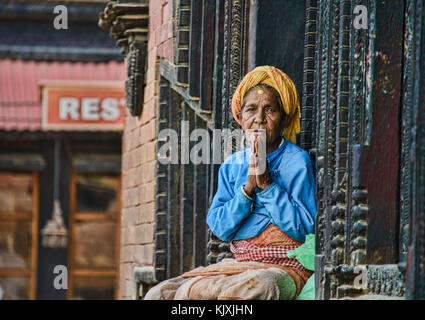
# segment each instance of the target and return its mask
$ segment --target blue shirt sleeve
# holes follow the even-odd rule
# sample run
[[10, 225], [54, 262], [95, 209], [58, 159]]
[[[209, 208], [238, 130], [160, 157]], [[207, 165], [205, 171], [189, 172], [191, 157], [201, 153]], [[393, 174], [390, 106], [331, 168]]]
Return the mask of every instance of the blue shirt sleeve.
[[280, 174], [290, 181], [287, 189], [274, 182], [267, 188], [256, 194], [257, 198], [264, 206], [271, 217], [272, 223], [278, 226], [284, 232], [297, 241], [304, 242], [306, 235], [314, 232], [314, 226], [316, 214], [315, 185], [313, 170], [310, 158], [307, 152], [301, 152], [301, 156], [297, 154], [286, 164], [282, 166]]
[[224, 241], [231, 241], [239, 229], [244, 219], [250, 215], [253, 201], [247, 198], [242, 192], [239, 187], [235, 192], [234, 185], [231, 181], [230, 176], [231, 165], [225, 162], [220, 166], [218, 180], [218, 189], [215, 195], [208, 213], [207, 216], [207, 223], [215, 236]]

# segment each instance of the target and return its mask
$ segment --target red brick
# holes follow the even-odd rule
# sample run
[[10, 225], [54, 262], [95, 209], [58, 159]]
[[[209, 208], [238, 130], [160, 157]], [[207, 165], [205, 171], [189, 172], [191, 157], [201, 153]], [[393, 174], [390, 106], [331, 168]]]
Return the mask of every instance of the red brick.
[[142, 183], [143, 183], [142, 170], [143, 162], [141, 165], [136, 168], [135, 173], [135, 185], [138, 186]]
[[139, 149], [142, 147], [138, 147], [140, 148], [134, 149], [130, 152], [130, 158], [129, 169], [136, 167], [141, 163], [140, 155], [139, 154]]
[[[148, 66], [150, 66], [157, 62], [157, 48], [155, 47], [149, 50], [148, 51]], [[147, 82], [149, 82], [148, 79]]]
[[157, 46], [156, 47], [156, 42], [155, 31], [151, 30], [149, 31], [148, 40], [148, 52], [152, 50], [155, 50]]
[[133, 168], [132, 168], [128, 170], [129, 171], [125, 174], [127, 181], [128, 179], [128, 186], [126, 186], [130, 189], [134, 187], [135, 185], [135, 178], [134, 173], [135, 169]]
[[131, 299], [131, 298], [133, 294], [134, 289], [135, 291], [135, 284], [133, 280], [130, 280], [126, 279], [125, 281], [126, 283], [125, 287], [126, 285], [125, 295], [126, 299]]
[[126, 136], [128, 138], [125, 138], [129, 141], [130, 147], [130, 151], [134, 149], [135, 147], [135, 143], [133, 138], [133, 134], [134, 130], [133, 128]]
[[158, 56], [162, 58], [164, 55], [164, 47], [163, 43], [160, 43], [157, 47], [157, 52]]
[[[141, 154], [136, 152], [135, 168], [136, 167], [140, 166], [140, 165], [142, 162], [142, 160], [140, 156], [140, 155]], [[136, 150], [135, 148], [135, 151], [140, 150], [140, 148], [143, 146], [139, 146]]]
[[158, 8], [149, 15], [150, 30], [154, 31], [162, 25], [163, 21], [163, 10], [161, 6], [160, 8]]
[[149, 100], [144, 100], [147, 101], [144, 105], [143, 111], [142, 113], [141, 122], [144, 124], [156, 117], [157, 111], [156, 113], [158, 101], [158, 97], [154, 97]]
[[125, 297], [125, 280], [122, 274], [123, 273], [120, 273], [119, 288], [119, 299], [122, 300], [120, 299], [125, 299], [126, 295]]
[[129, 116], [127, 121], [126, 122], [127, 129], [128, 129], [130, 133], [133, 129], [137, 127], [137, 117]]
[[124, 231], [124, 239], [123, 245], [129, 245], [136, 244], [135, 239], [135, 226], [129, 226], [125, 227], [123, 231]]
[[147, 83], [144, 94], [145, 94], [145, 101], [150, 99], [157, 95], [158, 95], [158, 81], [156, 80], [148, 83]]
[[137, 224], [146, 223], [151, 223], [155, 221], [155, 202], [149, 202], [151, 203], [143, 204], [139, 207], [139, 211], [138, 215]]
[[135, 127], [135, 129], [133, 129], [129, 135], [128, 140], [129, 138], [130, 142], [131, 149], [135, 149], [138, 145], [139, 139], [139, 134], [138, 127]]
[[137, 150], [138, 154], [139, 159], [140, 157], [140, 162], [141, 164], [146, 162], [146, 144], [142, 144]]
[[[164, 40], [168, 40], [167, 39], [168, 32], [167, 23], [161, 25], [160, 38], [160, 43], [162, 43], [166, 41]], [[158, 43], [158, 40], [155, 42]]]
[[126, 263], [122, 265], [122, 273], [123, 277], [120, 279], [131, 280], [132, 280], [133, 276], [133, 264], [131, 263]]
[[[164, 43], [167, 40], [173, 38], [173, 23], [172, 21], [168, 21], [163, 24], [162, 24], [161, 28], [160, 43]], [[156, 40], [157, 46], [158, 44], [158, 40]]]
[[134, 130], [134, 135], [133, 139], [135, 139], [136, 147], [138, 147], [141, 143], [140, 137], [141, 127], [140, 120], [138, 117], [138, 128]]
[[121, 211], [121, 227], [125, 227], [127, 226], [128, 216], [128, 210], [130, 209], [126, 208], [123, 208]]
[[122, 207], [124, 208], [128, 208], [130, 206], [129, 191], [130, 190], [122, 190], [121, 195], [121, 199]]
[[173, 40], [172, 38], [166, 40], [163, 45], [163, 58], [167, 59], [168, 61], [173, 62], [174, 57], [173, 46]]
[[143, 173], [145, 177], [145, 181], [148, 182], [152, 181], [155, 179], [156, 175], [157, 163], [155, 159], [154, 161], [152, 161], [145, 163], [143, 169]]
[[153, 243], [154, 239], [154, 224], [142, 224], [135, 227], [135, 240], [137, 245], [142, 244], [148, 244]]
[[157, 138], [157, 134], [156, 127], [157, 122], [155, 121], [151, 121], [147, 123], [141, 128], [141, 138], [140, 138], [143, 142], [144, 143], [151, 141]]
[[144, 184], [140, 187], [140, 192], [143, 193], [141, 198], [140, 201], [141, 204], [149, 203], [150, 202], [155, 201], [156, 189], [156, 181], [154, 180], [152, 181]]
[[127, 159], [126, 171], [124, 172], [126, 172], [132, 168], [133, 166], [133, 161], [134, 163], [133, 156], [134, 150], [133, 150], [131, 151], [130, 151], [126, 153]]
[[123, 260], [123, 251], [122, 249], [124, 245], [126, 239], [124, 238], [126, 237], [125, 232], [126, 227], [125, 229], [125, 227], [121, 227], [120, 230], [120, 247], [121, 245], [120, 256], [121, 256], [120, 261]]
[[[121, 188], [123, 189], [127, 189], [129, 186], [129, 178], [128, 174], [123, 173], [122, 175], [121, 182]], [[124, 173], [124, 170], [123, 171]]]
[[122, 262], [132, 262], [134, 261], [135, 251], [135, 245], [124, 245], [122, 248]]
[[146, 82], [149, 83], [153, 81], [158, 80], [159, 70], [159, 63], [156, 62], [156, 58], [155, 60], [151, 62], [148, 66], [146, 78]]
[[157, 142], [156, 140], [152, 140], [154, 141], [147, 142], [146, 145], [147, 146], [146, 153], [147, 157], [146, 158], [146, 162], [156, 160], [157, 158], [156, 150]]
[[135, 206], [140, 203], [140, 201], [138, 189], [136, 186], [135, 188], [129, 189], [129, 205], [131, 206]]
[[146, 203], [147, 202], [146, 200], [146, 196], [147, 188], [145, 183], [140, 186], [139, 186], [140, 202], [142, 204]]
[[[127, 152], [123, 152], [122, 157], [122, 161], [121, 168], [123, 172], [126, 171], [129, 167], [129, 161], [128, 163], [129, 157], [129, 153]], [[123, 140], [125, 140], [124, 138]]]
[[162, 28], [162, 24], [161, 27], [160, 27], [153, 31], [154, 35], [154, 43], [157, 48], [161, 42]]
[[163, 18], [162, 23], [168, 22], [168, 21], [172, 20], [173, 16], [173, 6], [171, 1], [167, 2], [166, 2], [163, 7], [162, 16]]
[[163, 4], [162, 0], [150, 0], [149, 3], [149, 15], [151, 15], [151, 12], [154, 12], [158, 10], [158, 9], [162, 9]]
[[131, 207], [128, 209], [127, 226], [135, 226], [137, 222], [137, 218], [139, 209], [139, 206], [133, 206], [135, 207]]
[[171, 39], [173, 39], [174, 33], [174, 24], [172, 20], [169, 20], [167, 23], [166, 30], [167, 28], [166, 39], [166, 40]]
[[141, 265], [142, 266], [148, 265], [152, 265], [153, 264], [154, 246], [153, 244], [148, 244], [146, 245], [136, 245], [135, 252], [135, 262]]

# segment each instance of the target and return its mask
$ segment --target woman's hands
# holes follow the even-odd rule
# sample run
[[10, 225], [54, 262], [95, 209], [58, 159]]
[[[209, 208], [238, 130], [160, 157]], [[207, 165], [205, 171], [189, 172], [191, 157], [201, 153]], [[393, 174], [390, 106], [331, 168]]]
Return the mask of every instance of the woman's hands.
[[265, 156], [265, 141], [260, 141], [262, 143], [264, 142], [264, 146], [260, 146], [264, 148], [264, 152], [259, 152], [259, 144], [260, 139], [258, 135], [254, 133], [252, 143], [252, 153], [249, 165], [248, 174], [248, 178], [244, 188], [245, 192], [251, 197], [253, 195], [255, 187], [257, 187], [263, 190], [267, 188], [272, 182], [269, 174], [268, 165]]

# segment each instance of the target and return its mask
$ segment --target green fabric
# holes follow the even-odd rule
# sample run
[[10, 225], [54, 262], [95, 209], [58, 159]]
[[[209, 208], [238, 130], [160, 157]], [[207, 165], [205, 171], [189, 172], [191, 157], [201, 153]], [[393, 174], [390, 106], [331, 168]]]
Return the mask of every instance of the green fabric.
[[[305, 243], [293, 250], [287, 251], [287, 256], [290, 258], [295, 257], [305, 268], [309, 270], [314, 271], [315, 250], [315, 234], [310, 234], [306, 236]], [[301, 291], [296, 300], [315, 300], [315, 286], [314, 273], [308, 280]]]
[[306, 238], [305, 243], [293, 250], [288, 251], [287, 254], [288, 257], [291, 258], [295, 256], [296, 260], [298, 260], [303, 266], [309, 270], [314, 271], [315, 248], [315, 236], [314, 234], [310, 234], [306, 236]]
[[297, 297], [296, 300], [315, 300], [315, 275], [313, 274], [307, 281], [300, 293]]

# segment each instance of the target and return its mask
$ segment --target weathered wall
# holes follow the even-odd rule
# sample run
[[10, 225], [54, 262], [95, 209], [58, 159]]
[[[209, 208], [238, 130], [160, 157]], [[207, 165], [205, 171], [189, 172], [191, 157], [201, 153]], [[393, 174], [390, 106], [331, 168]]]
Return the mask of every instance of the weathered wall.
[[125, 120], [123, 136], [122, 179], [122, 208], [121, 231], [120, 282], [120, 299], [131, 299], [134, 290], [133, 271], [134, 266], [153, 266], [154, 260], [155, 201], [157, 125], [158, 86], [159, 78], [159, 60], [160, 56], [173, 62], [173, 32], [172, 15], [173, 5], [171, 0], [149, 0], [149, 26], [148, 61], [143, 111], [139, 117], [132, 117], [127, 110]]

